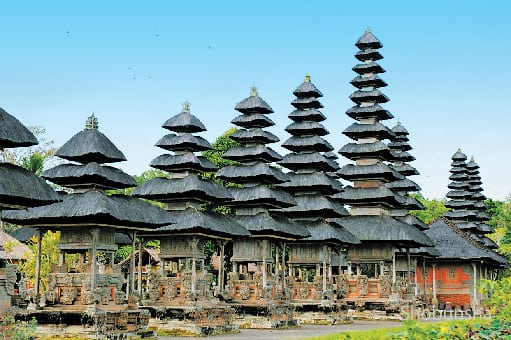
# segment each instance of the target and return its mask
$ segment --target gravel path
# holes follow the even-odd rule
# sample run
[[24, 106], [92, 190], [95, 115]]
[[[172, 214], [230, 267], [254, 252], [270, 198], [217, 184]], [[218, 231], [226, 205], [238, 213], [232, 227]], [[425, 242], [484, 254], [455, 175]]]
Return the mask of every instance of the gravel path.
[[[304, 325], [298, 328], [293, 329], [273, 330], [242, 329], [240, 333], [228, 335], [214, 336], [206, 338], [212, 340], [274, 340], [281, 339], [285, 340], [290, 339], [299, 339], [307, 337], [317, 336], [346, 331], [360, 330], [364, 330], [376, 328], [388, 328], [400, 326], [401, 322], [375, 321], [355, 321], [355, 323], [343, 325], [330, 325], [326, 326], [322, 325]], [[189, 337], [172, 337], [160, 336], [158, 340], [189, 340], [194, 339]]]

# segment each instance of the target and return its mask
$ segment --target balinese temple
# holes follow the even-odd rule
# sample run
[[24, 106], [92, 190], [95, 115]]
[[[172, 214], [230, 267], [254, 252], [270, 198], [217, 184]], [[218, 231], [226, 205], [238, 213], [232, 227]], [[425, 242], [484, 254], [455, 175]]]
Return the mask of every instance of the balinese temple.
[[[342, 133], [355, 141], [342, 147], [338, 153], [356, 163], [344, 165], [338, 173], [342, 179], [353, 182], [352, 186], [346, 186], [342, 192], [335, 196], [351, 207], [349, 216], [340, 219], [340, 224], [362, 241], [362, 245], [349, 248], [347, 256], [348, 266], [347, 292], [345, 300], [349, 303], [385, 305], [390, 308], [395, 308], [401, 299], [402, 288], [407, 286], [397, 275], [396, 254], [402, 253], [403, 249], [429, 245], [430, 241], [422, 232], [392, 215], [392, 211], [401, 207], [407, 202], [405, 198], [388, 187], [389, 183], [404, 179], [403, 175], [388, 164], [394, 161], [394, 152], [382, 141], [395, 137], [394, 133], [381, 122], [393, 118], [392, 114], [380, 105], [390, 100], [378, 89], [387, 85], [378, 75], [385, 70], [376, 62], [383, 58], [378, 50], [382, 47], [381, 43], [368, 29], [355, 44], [360, 50], [354, 55], [361, 63], [352, 68], [358, 74], [350, 83], [358, 89], [349, 98], [356, 104], [345, 113], [356, 121]], [[405, 271], [410, 272], [409, 264]]]
[[343, 205], [331, 197], [342, 190], [342, 184], [330, 176], [339, 168], [336, 162], [324, 155], [334, 149], [323, 137], [329, 133], [321, 123], [327, 118], [318, 110], [323, 107], [318, 99], [322, 94], [306, 76], [305, 80], [293, 93], [297, 98], [290, 103], [296, 108], [288, 117], [294, 122], [285, 129], [292, 136], [281, 145], [290, 151], [278, 164], [290, 170], [287, 174], [290, 180], [278, 186], [292, 195], [296, 202], [296, 206], [281, 209], [280, 212], [306, 227], [311, 236], [288, 244], [288, 259], [289, 273], [287, 286], [291, 291], [291, 302], [304, 306], [324, 307], [328, 305], [334, 306], [338, 298], [342, 300], [345, 289], [342, 285], [345, 281], [340, 278], [339, 268], [332, 268], [333, 257], [341, 258], [346, 246], [361, 243], [357, 238], [331, 219], [349, 215]]
[[[287, 176], [270, 164], [282, 160], [281, 156], [265, 144], [279, 142], [278, 137], [262, 129], [275, 125], [267, 115], [274, 111], [258, 94], [254, 86], [250, 96], [237, 104], [235, 108], [240, 114], [231, 122], [240, 128], [229, 137], [241, 145], [224, 152], [223, 157], [239, 163], [221, 168], [217, 174], [217, 178], [240, 185], [229, 189], [235, 199], [229, 203], [237, 212], [232, 218], [251, 232], [251, 238], [233, 241], [232, 271], [228, 276], [225, 297], [242, 306], [250, 307], [267, 306], [274, 321], [286, 323], [293, 319], [291, 305], [279, 302], [286, 299], [284, 251], [285, 244], [311, 235], [306, 228], [286, 218], [278, 213], [278, 209], [295, 206], [296, 202], [289, 194], [274, 187], [289, 180]], [[276, 250], [272, 255], [272, 248]]]
[[[0, 232], [3, 233], [2, 210], [7, 209], [22, 209], [54, 203], [59, 200], [57, 195], [53, 189], [43, 180], [24, 168], [7, 162], [0, 162], [0, 223], [1, 224]], [[33, 146], [39, 144], [33, 133], [14, 117], [0, 107], [0, 151], [10, 148], [16, 148]], [[8, 252], [3, 245], [0, 248], [0, 315], [5, 315], [11, 305], [11, 298], [15, 293], [14, 288], [16, 284], [16, 265], [9, 264], [11, 259], [20, 255]], [[7, 234], [2, 238], [10, 238]]]
[[[55, 203], [22, 211], [13, 211], [5, 212], [5, 221], [38, 229], [40, 241], [41, 234], [47, 230], [60, 231], [61, 235], [59, 246], [61, 254], [59, 263], [54, 264], [46, 278], [46, 286], [43, 292], [40, 288], [40, 272], [41, 242], [38, 243], [35, 288], [30, 309], [34, 315], [43, 317], [56, 310], [64, 317], [67, 323], [79, 322], [84, 313], [89, 316], [96, 328], [105, 332], [119, 332], [143, 330], [148, 322], [149, 315], [147, 311], [137, 309], [137, 295], [126, 293], [126, 286], [133, 292], [133, 282], [128, 282], [114, 262], [114, 253], [117, 249], [115, 238], [116, 231], [133, 234], [137, 231], [150, 230], [173, 222], [171, 215], [156, 206], [142, 200], [122, 195], [106, 195], [105, 190], [121, 189], [136, 186], [134, 179], [117, 168], [103, 164], [113, 163], [126, 160], [125, 156], [104, 134], [99, 131], [97, 118], [93, 115], [87, 119], [86, 128], [75, 135], [56, 151], [55, 155], [70, 162], [60, 164], [43, 172], [42, 177], [63, 187], [70, 193], [61, 192], [62, 202]], [[101, 255], [106, 261], [105, 269], [101, 270], [97, 258]]]
[[[232, 314], [224, 304], [212, 304], [214, 294], [221, 294], [224, 283], [224, 261], [220, 261], [220, 270], [214, 281], [211, 274], [206, 268], [204, 246], [207, 241], [216, 242], [220, 252], [220, 258], [224, 257], [226, 244], [231, 240], [249, 236], [249, 231], [226, 215], [205, 211], [204, 205], [213, 203], [219, 205], [232, 200], [232, 196], [224, 187], [211, 181], [201, 180], [200, 172], [211, 172], [216, 170], [215, 164], [194, 153], [212, 149], [210, 143], [203, 138], [194, 134], [206, 130], [202, 122], [190, 112], [190, 104], [185, 101], [182, 112], [168, 119], [162, 127], [171, 132], [160, 139], [155, 145], [172, 153], [158, 156], [150, 163], [151, 167], [165, 171], [169, 174], [169, 178], [157, 178], [150, 180], [134, 190], [133, 195], [163, 203], [175, 219], [175, 223], [158, 229], [145, 236], [160, 239], [160, 252], [161, 266], [151, 272], [147, 296], [143, 300], [143, 305], [190, 313], [196, 324], [204, 326], [229, 326], [229, 319]], [[218, 291], [211, 290], [211, 281], [217, 282]]]
[[425, 261], [417, 273], [419, 287], [435, 308], [473, 310], [479, 307], [480, 298], [477, 289], [481, 279], [496, 279], [499, 269], [508, 267], [507, 260], [487, 247], [482, 238], [488, 227], [482, 222], [488, 218], [484, 208], [480, 206], [482, 195], [481, 183], [475, 162], [466, 163], [467, 157], [459, 149], [452, 157], [450, 181], [448, 186], [450, 190], [447, 194], [448, 201], [445, 205], [452, 210], [445, 213], [443, 217], [431, 224], [429, 229], [425, 232], [433, 242], [435, 250], [439, 253], [437, 257]]
[[[405, 200], [403, 204], [391, 210], [391, 216], [416, 228], [421, 231], [427, 230], [428, 226], [417, 218], [409, 213], [410, 210], [421, 210], [424, 208], [422, 204], [408, 194], [415, 192], [419, 192], [421, 189], [418, 184], [408, 178], [409, 176], [418, 175], [419, 171], [408, 163], [416, 159], [408, 152], [412, 150], [408, 137], [409, 133], [405, 127], [398, 121], [392, 129], [394, 136], [390, 138], [388, 145], [393, 154], [392, 167], [403, 176], [403, 179], [388, 183], [387, 187], [399, 194]], [[401, 277], [403, 297], [411, 301], [420, 294], [417, 286], [417, 280], [416, 270], [418, 261], [435, 256], [436, 252], [432, 247], [420, 247], [418, 248], [405, 248], [396, 255], [396, 269], [397, 275]], [[404, 288], [408, 285], [407, 289]]]

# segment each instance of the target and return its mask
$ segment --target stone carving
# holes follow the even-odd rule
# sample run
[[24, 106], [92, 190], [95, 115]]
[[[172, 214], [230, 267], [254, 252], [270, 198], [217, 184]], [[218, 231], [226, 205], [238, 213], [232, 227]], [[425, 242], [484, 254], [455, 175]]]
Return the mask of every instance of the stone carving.
[[247, 283], [245, 282], [244, 282], [239, 289], [239, 293], [240, 297], [244, 300], [246, 300], [250, 298], [250, 289]]
[[296, 291], [297, 295], [296, 293], [298, 299], [305, 299], [307, 298], [309, 294], [309, 290], [308, 285], [305, 284], [307, 283], [299, 283]]
[[338, 297], [343, 298], [347, 295], [348, 289], [348, 279], [346, 275], [341, 275], [337, 278], [339, 278], [339, 282], [338, 284], [337, 293]]
[[5, 269], [6, 283], [6, 287], [7, 295], [13, 295], [14, 291], [14, 289], [17, 279], [17, 265], [7, 264]]
[[73, 304], [74, 300], [76, 296], [76, 290], [75, 288], [71, 286], [72, 287], [67, 286], [69, 287], [62, 287], [61, 290], [60, 302], [63, 304], [65, 304], [69, 305]]
[[358, 292], [361, 297], [367, 296], [368, 292], [368, 279], [366, 275], [362, 275], [358, 276]]
[[389, 296], [391, 292], [391, 277], [387, 275], [382, 275], [384, 276], [380, 276], [380, 296], [383, 297], [389, 297]]

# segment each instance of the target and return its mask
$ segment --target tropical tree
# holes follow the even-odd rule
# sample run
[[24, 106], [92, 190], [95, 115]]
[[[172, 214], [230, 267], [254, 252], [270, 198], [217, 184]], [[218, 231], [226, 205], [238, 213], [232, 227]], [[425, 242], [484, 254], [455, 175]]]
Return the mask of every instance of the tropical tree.
[[437, 219], [441, 217], [444, 213], [448, 211], [449, 209], [445, 207], [445, 203], [446, 203], [445, 199], [441, 200], [433, 199], [428, 199], [418, 193], [414, 193], [410, 195], [416, 199], [423, 204], [424, 208], [423, 210], [416, 210], [410, 211], [410, 214], [420, 219], [423, 223], [429, 224], [433, 222]]

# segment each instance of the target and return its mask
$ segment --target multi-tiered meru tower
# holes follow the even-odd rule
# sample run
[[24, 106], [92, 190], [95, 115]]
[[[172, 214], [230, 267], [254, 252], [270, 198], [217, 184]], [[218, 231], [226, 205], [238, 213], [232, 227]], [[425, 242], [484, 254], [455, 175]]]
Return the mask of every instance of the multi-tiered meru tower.
[[392, 211], [401, 207], [406, 203], [406, 199], [388, 187], [388, 183], [404, 179], [403, 175], [389, 165], [395, 158], [391, 150], [383, 141], [394, 137], [394, 133], [380, 122], [394, 117], [380, 105], [389, 100], [379, 89], [387, 85], [378, 75], [385, 71], [377, 62], [383, 57], [378, 50], [382, 47], [382, 43], [368, 30], [355, 44], [359, 49], [355, 56], [361, 63], [352, 68], [358, 75], [350, 82], [358, 89], [349, 97], [356, 105], [347, 111], [347, 115], [357, 121], [345, 130], [344, 134], [355, 141], [342, 147], [339, 153], [356, 163], [345, 165], [339, 172], [341, 178], [353, 182], [353, 186], [347, 186], [337, 197], [351, 207], [351, 216], [341, 219], [341, 224], [361, 240], [363, 245], [348, 249], [349, 272], [351, 276], [348, 282], [347, 302], [365, 300], [372, 303], [388, 303], [391, 295], [394, 302], [400, 296], [401, 286], [396, 277], [396, 253], [400, 249], [430, 244], [429, 240], [418, 230], [392, 216]]

